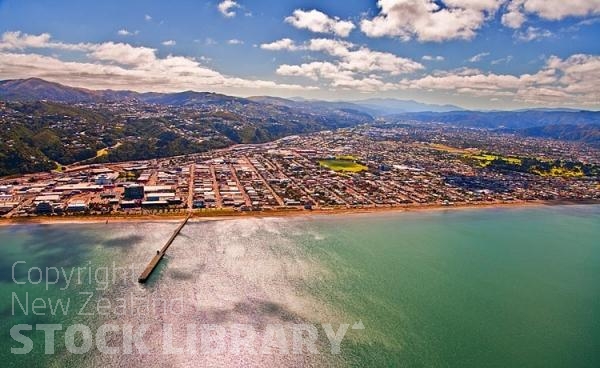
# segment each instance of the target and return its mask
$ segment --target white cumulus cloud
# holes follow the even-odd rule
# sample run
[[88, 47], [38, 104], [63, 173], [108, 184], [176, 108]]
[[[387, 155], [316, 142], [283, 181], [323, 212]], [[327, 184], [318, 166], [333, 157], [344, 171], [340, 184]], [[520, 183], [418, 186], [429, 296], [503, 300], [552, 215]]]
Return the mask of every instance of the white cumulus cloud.
[[5, 49], [18, 49], [20, 50], [28, 48], [42, 48], [77, 51], [82, 51], [89, 50], [92, 44], [84, 43], [79, 43], [75, 44], [59, 42], [51, 40], [51, 35], [47, 33], [43, 33], [38, 35], [31, 35], [17, 31], [7, 31], [2, 36], [0, 40], [0, 50]]
[[391, 53], [376, 51], [370, 49], [364, 46], [359, 46], [351, 42], [332, 39], [319, 38], [312, 39], [301, 45], [296, 45], [291, 39], [284, 39], [267, 44], [262, 44], [261, 48], [269, 50], [288, 50], [292, 51], [303, 50], [324, 53], [335, 58], [339, 66], [344, 70], [363, 73], [378, 71], [382, 71], [395, 75], [409, 73], [423, 69], [423, 65], [411, 59], [400, 57]]
[[507, 6], [507, 11], [502, 17], [503, 24], [512, 28], [519, 28], [526, 20], [528, 14], [533, 14], [547, 20], [560, 20], [569, 17], [582, 17], [600, 14], [600, 0], [570, 0], [566, 1], [562, 0], [511, 0]]
[[471, 40], [486, 22], [493, 20], [496, 12], [502, 11], [501, 21], [505, 26], [516, 29], [521, 27], [527, 20], [528, 16], [533, 15], [549, 21], [555, 21], [570, 17], [581, 17], [592, 16], [600, 14], [600, 0], [443, 0], [377, 0], [379, 14], [371, 18], [365, 18], [360, 23], [361, 30], [369, 37], [394, 37], [406, 41], [414, 39], [424, 42], [430, 41], [437, 42], [458, 39]]
[[437, 72], [414, 79], [404, 79], [397, 84], [402, 88], [443, 91], [453, 91], [459, 94], [476, 97], [497, 97], [509, 98], [516, 102], [550, 106], [587, 106], [598, 109], [600, 98], [600, 91], [597, 87], [600, 82], [600, 56], [595, 55], [577, 54], [564, 59], [554, 56], [550, 57], [542, 69], [533, 74], [523, 74], [519, 75], [487, 73], [476, 69], [466, 69]]
[[298, 45], [289, 39], [284, 39], [267, 44], [262, 44], [261, 48], [269, 50], [287, 50], [294, 51], [301, 50], [322, 53], [334, 59], [333, 61], [316, 61], [295, 65], [284, 64], [279, 66], [275, 73], [284, 76], [305, 77], [314, 80], [323, 80], [333, 88], [354, 89], [361, 91], [387, 90], [392, 89], [393, 84], [386, 82], [386, 78], [397, 75], [411, 73], [424, 69], [423, 65], [411, 59], [400, 57], [391, 53], [377, 51], [345, 41], [333, 39], [318, 38], [310, 40], [303, 44]]
[[310, 30], [311, 32], [320, 33], [334, 34], [341, 37], [348, 37], [350, 33], [356, 26], [350, 21], [342, 20], [337, 17], [333, 18], [322, 12], [315, 9], [307, 11], [296, 9], [291, 16], [285, 18], [285, 21], [297, 28]]
[[438, 42], [455, 39], [470, 39], [474, 37], [477, 31], [491, 15], [495, 13], [505, 0], [444, 0], [444, 6], [440, 6], [435, 0], [378, 0], [377, 5], [380, 9], [379, 14], [371, 19], [363, 19], [360, 24], [361, 29], [368, 37], [396, 37], [406, 41], [415, 38], [421, 41], [434, 41]]
[[299, 48], [295, 43], [294, 41], [288, 38], [284, 38], [270, 43], [261, 44], [260, 47], [261, 49], [273, 51], [284, 50], [296, 51]]
[[236, 12], [233, 10], [240, 7], [240, 6], [236, 1], [230, 0], [224, 0], [217, 5], [218, 10], [220, 11], [222, 15], [229, 18], [234, 17], [236, 16]]

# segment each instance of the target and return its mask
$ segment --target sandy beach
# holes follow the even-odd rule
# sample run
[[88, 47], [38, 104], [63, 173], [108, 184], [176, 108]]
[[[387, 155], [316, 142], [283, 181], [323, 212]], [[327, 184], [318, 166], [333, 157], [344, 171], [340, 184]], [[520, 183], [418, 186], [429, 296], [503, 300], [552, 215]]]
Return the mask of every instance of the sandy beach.
[[[523, 201], [480, 203], [462, 203], [450, 205], [431, 204], [427, 205], [411, 205], [387, 207], [347, 208], [333, 208], [308, 210], [298, 209], [283, 209], [256, 211], [213, 210], [195, 211], [189, 222], [204, 221], [212, 221], [245, 218], [299, 217], [305, 217], [335, 215], [376, 214], [395, 212], [445, 211], [475, 209], [510, 208], [538, 206], [577, 205], [598, 205], [600, 201], [590, 200], [586, 201], [548, 200], [546, 201]], [[22, 224], [73, 224], [104, 223], [151, 222], [178, 222], [186, 217], [187, 212], [154, 215], [108, 215], [104, 216], [92, 215], [52, 216], [38, 216], [14, 218], [0, 218], [0, 226], [6, 226]]]

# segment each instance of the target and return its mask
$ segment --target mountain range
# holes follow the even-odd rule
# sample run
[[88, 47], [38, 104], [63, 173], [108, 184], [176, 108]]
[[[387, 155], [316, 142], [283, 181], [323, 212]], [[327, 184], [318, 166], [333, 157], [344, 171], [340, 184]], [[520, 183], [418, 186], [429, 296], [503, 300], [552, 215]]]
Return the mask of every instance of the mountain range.
[[545, 108], [510, 111], [469, 111], [453, 105], [436, 105], [407, 100], [376, 98], [352, 101], [329, 101], [259, 96], [244, 98], [215, 93], [188, 91], [173, 93], [166, 93], [105, 90], [95, 90], [71, 87], [37, 78], [0, 81], [0, 100], [26, 102], [45, 101], [66, 104], [80, 103], [123, 102], [180, 107], [207, 108], [212, 111], [219, 110], [219, 118], [232, 121], [228, 125], [241, 121], [243, 125], [235, 127], [218, 125], [218, 131], [234, 142], [249, 143], [262, 142], [289, 134], [294, 134], [371, 122], [376, 118], [391, 122], [411, 122], [415, 124], [423, 122], [435, 122], [456, 126], [500, 130], [530, 136], [579, 141], [599, 146], [600, 112], [557, 108]]
[[72, 87], [37, 78], [0, 81], [0, 99], [10, 101], [38, 101], [43, 100], [62, 103], [89, 103], [122, 101], [175, 106], [191, 106], [236, 103], [243, 105], [256, 103], [308, 111], [335, 110], [367, 114], [373, 117], [390, 116], [394, 119], [403, 119], [417, 121], [433, 121], [470, 126], [489, 127], [511, 127], [517, 121], [523, 122], [521, 128], [551, 124], [581, 124], [597, 122], [599, 112], [559, 108], [539, 108], [508, 111], [480, 111], [466, 110], [459, 106], [451, 105], [428, 104], [412, 100], [404, 100], [389, 98], [377, 98], [349, 101], [329, 101], [306, 99], [298, 97], [289, 99], [269, 96], [256, 96], [245, 98], [209, 92], [186, 91], [173, 93], [167, 93], [106, 90], [95, 90]]
[[427, 104], [409, 100], [387, 99], [370, 99], [354, 101], [332, 101], [310, 100], [299, 98], [288, 99], [268, 96], [258, 96], [246, 98], [234, 97], [216, 93], [188, 91], [173, 93], [157, 93], [153, 92], [141, 93], [132, 91], [94, 90], [72, 87], [48, 81], [38, 78], [27, 78], [29, 79], [8, 80], [0, 81], [0, 99], [12, 101], [35, 101], [44, 100], [65, 103], [86, 103], [116, 101], [135, 101], [154, 104], [173, 105], [180, 106], [219, 103], [225, 103], [232, 101], [243, 103], [255, 102], [301, 109], [349, 110], [366, 113], [372, 116], [378, 116], [399, 113], [431, 111], [436, 112], [459, 111], [464, 109], [459, 106]]

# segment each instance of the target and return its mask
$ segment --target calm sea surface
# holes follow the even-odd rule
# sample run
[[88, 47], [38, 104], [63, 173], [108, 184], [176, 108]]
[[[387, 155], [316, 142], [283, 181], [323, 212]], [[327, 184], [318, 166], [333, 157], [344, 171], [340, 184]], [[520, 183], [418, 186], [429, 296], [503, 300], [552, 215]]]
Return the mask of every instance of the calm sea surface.
[[[600, 206], [558, 206], [515, 209], [493, 209], [276, 219], [239, 219], [188, 223], [147, 285], [139, 285], [135, 280], [155, 252], [170, 236], [177, 223], [61, 225], [25, 225], [0, 227], [0, 360], [2, 367], [61, 367], [106, 366], [143, 367], [252, 366], [544, 367], [600, 367]], [[65, 330], [76, 323], [88, 326], [93, 334], [106, 323], [136, 328], [148, 324], [143, 340], [149, 351], [143, 354], [134, 347], [130, 354], [102, 354], [94, 346], [85, 354], [71, 354], [65, 347]], [[255, 333], [251, 349], [234, 352], [228, 339], [224, 351], [202, 351], [200, 342], [191, 344], [188, 326], [220, 325], [228, 335], [249, 325]], [[54, 354], [45, 354], [44, 331], [21, 331], [33, 341], [32, 351], [24, 355], [11, 354], [11, 349], [24, 346], [9, 335], [12, 327], [19, 324], [60, 324], [63, 330], [55, 332]], [[290, 325], [315, 325], [319, 354], [293, 353]], [[268, 355], [261, 350], [272, 326], [286, 326], [284, 340], [289, 345], [288, 353], [272, 346]], [[332, 324], [335, 332], [340, 324], [350, 324], [337, 355], [332, 354], [322, 324]], [[164, 354], [164, 325], [171, 326], [173, 347], [198, 347], [178, 354]], [[124, 334], [121, 330], [107, 333], [107, 345], [122, 348]], [[85, 342], [79, 332], [74, 336], [77, 347]], [[53, 268], [72, 276], [69, 282]]]

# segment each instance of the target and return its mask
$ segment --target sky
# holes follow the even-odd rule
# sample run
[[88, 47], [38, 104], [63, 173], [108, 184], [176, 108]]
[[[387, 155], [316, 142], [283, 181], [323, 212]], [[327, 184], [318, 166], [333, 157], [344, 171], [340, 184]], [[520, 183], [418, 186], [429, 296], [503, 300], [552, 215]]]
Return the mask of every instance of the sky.
[[0, 0], [0, 80], [36, 77], [82, 88], [169, 92], [189, 90], [216, 92], [240, 96], [264, 95], [333, 100], [356, 100], [370, 98], [400, 98], [440, 104], [452, 104], [473, 109], [512, 109], [530, 107], [562, 107], [600, 110], [600, 0], [331, 0], [327, 1], [193, 0], [164, 1], [136, 0], [71, 1], [65, 0]]

